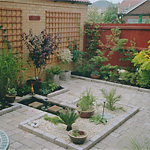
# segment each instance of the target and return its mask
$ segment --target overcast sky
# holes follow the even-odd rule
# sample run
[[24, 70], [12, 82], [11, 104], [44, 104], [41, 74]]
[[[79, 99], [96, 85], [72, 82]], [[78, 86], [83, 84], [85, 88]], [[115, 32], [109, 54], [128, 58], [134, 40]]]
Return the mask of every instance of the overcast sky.
[[[124, 1], [122, 0], [106, 0], [112, 2], [112, 3], [116, 3]], [[90, 0], [91, 3], [98, 1], [99, 0]]]

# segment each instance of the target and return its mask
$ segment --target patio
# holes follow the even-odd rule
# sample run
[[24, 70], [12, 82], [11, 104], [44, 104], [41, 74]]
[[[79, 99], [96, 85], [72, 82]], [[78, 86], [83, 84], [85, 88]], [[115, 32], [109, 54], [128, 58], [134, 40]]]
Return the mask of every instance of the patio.
[[[80, 79], [78, 78], [71, 78], [71, 80], [66, 82], [62, 81], [61, 84], [62, 85], [69, 89], [69, 91], [51, 98], [55, 100], [61, 102], [66, 102], [71, 104], [86, 88], [91, 88], [95, 96], [100, 96], [102, 97], [101, 93], [99, 89], [103, 88], [108, 89], [117, 88], [117, 94], [121, 94], [122, 96], [121, 102], [125, 104], [131, 105], [135, 106], [140, 107], [140, 111], [113, 132], [100, 142], [94, 146], [91, 150], [106, 149], [106, 150], [121, 149], [131, 149], [131, 138], [133, 139], [135, 138], [142, 142], [145, 138], [149, 139], [150, 125], [149, 119], [150, 115], [149, 110], [150, 107], [149, 102], [150, 98], [150, 94], [149, 90], [145, 90], [140, 88], [133, 88], [129, 86], [121, 85], [103, 81], [95, 82], [91, 79], [86, 80], [87, 78]], [[39, 115], [42, 111], [25, 106], [14, 111], [5, 114], [0, 117], [0, 129], [6, 132], [9, 138], [10, 142], [9, 150], [52, 150], [57, 149], [55, 150], [60, 150], [65, 149], [61, 147], [32, 134], [24, 131], [18, 127], [19, 123], [24, 121], [31, 117]]]

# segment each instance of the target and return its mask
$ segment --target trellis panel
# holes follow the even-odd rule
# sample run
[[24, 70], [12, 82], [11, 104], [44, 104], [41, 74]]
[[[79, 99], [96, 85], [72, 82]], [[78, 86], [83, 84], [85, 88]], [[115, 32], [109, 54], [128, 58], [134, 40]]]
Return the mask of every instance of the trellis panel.
[[[51, 33], [53, 35], [59, 34], [60, 40], [61, 38], [61, 44], [60, 44], [58, 49], [61, 49], [59, 50], [66, 48], [68, 45], [68, 39], [69, 37], [69, 41], [72, 42], [73, 42], [75, 39], [79, 48], [80, 44], [80, 28], [81, 14], [79, 13], [61, 12], [50, 11], [46, 11], [46, 29], [47, 33]], [[55, 54], [50, 56], [50, 60], [49, 63], [53, 62], [57, 62], [57, 58], [56, 53]]]
[[[14, 53], [20, 54], [21, 53], [22, 55], [22, 49], [23, 51], [22, 45], [23, 47], [21, 35], [22, 33], [22, 10], [16, 9], [12, 9], [0, 8], [0, 25], [2, 25], [3, 26], [1, 31], [0, 32], [0, 48], [4, 49], [4, 43], [3, 41], [5, 36], [7, 36], [9, 41], [11, 42], [11, 46], [13, 50]], [[6, 30], [6, 31], [4, 34], [3, 31]]]

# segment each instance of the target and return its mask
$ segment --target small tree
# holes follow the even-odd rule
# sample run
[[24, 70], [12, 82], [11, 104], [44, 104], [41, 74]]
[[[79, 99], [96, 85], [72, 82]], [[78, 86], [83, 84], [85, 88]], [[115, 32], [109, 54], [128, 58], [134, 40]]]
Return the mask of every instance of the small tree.
[[102, 23], [103, 16], [102, 16], [98, 10], [98, 8], [94, 7], [93, 8], [89, 8], [87, 13], [87, 17], [88, 21], [86, 22], [91, 23]]
[[28, 36], [26, 33], [23, 33], [22, 38], [26, 45], [29, 51], [29, 61], [32, 60], [35, 67], [35, 79], [37, 76], [39, 77], [41, 73], [41, 70], [45, 69], [46, 64], [46, 60], [50, 59], [47, 57], [51, 54], [54, 54], [54, 49], [55, 51], [60, 43], [60, 39], [58, 35], [52, 36], [50, 33], [46, 34], [46, 30], [44, 30], [38, 35], [34, 35], [31, 28], [30, 30]]
[[114, 21], [117, 17], [117, 8], [113, 7], [108, 7], [106, 11], [104, 12], [103, 23], [113, 23]]

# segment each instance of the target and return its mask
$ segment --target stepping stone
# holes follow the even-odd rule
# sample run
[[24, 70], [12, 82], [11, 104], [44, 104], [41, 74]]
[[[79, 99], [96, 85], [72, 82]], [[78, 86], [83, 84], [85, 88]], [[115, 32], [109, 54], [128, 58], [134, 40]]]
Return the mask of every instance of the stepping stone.
[[54, 105], [54, 106], [48, 108], [48, 112], [49, 111], [53, 113], [56, 113], [64, 108], [58, 106]]
[[37, 102], [32, 102], [34, 103], [30, 103], [29, 106], [36, 108], [43, 106], [43, 103]]

